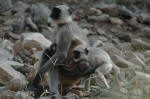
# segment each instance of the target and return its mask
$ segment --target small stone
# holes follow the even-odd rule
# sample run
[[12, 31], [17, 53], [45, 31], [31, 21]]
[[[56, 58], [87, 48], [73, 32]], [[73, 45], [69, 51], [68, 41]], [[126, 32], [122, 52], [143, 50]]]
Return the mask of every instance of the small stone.
[[29, 6], [29, 5], [21, 1], [19, 1], [15, 3], [12, 8], [12, 12], [13, 14], [17, 12], [24, 12]]
[[4, 61], [6, 64], [11, 66], [15, 69], [19, 69], [25, 66], [23, 65], [25, 64], [18, 63], [20, 62], [12, 61], [6, 61], [8, 60]]
[[104, 43], [100, 40], [96, 41], [93, 45], [95, 47], [101, 47], [103, 44]]
[[98, 9], [94, 8], [90, 8], [89, 13], [89, 15], [101, 15], [102, 13], [102, 11]]
[[109, 21], [109, 15], [107, 14], [103, 14], [99, 16], [89, 16], [88, 19], [89, 21], [94, 22], [100, 23], [101, 22], [105, 22]]
[[142, 13], [139, 17], [139, 21], [144, 24], [150, 24], [150, 14], [148, 13]]
[[7, 9], [11, 8], [12, 7], [12, 3], [11, 0], [0, 0], [0, 4], [2, 7], [3, 8], [6, 10]]
[[114, 56], [114, 58], [112, 59], [117, 66], [123, 68], [129, 68], [141, 70], [142, 68], [142, 66], [134, 64], [135, 63], [132, 63], [124, 58], [118, 55], [113, 54]]
[[132, 38], [130, 34], [124, 34], [122, 33], [121, 35], [121, 33], [118, 35], [120, 40], [126, 42], [131, 42], [132, 40]]
[[6, 41], [5, 39], [2, 43], [3, 48], [11, 52], [13, 52], [13, 43], [10, 41], [6, 39]]
[[101, 3], [99, 6], [99, 4], [95, 7], [110, 15], [111, 16], [117, 16], [118, 15], [118, 11], [117, 10], [118, 6], [115, 4], [107, 4]]
[[130, 19], [134, 16], [133, 15], [132, 11], [131, 11], [124, 6], [119, 8], [118, 9], [119, 16], [121, 16], [121, 17], [126, 19]]
[[132, 46], [137, 50], [150, 50], [150, 44], [144, 40], [139, 39], [136, 39], [132, 40]]
[[9, 90], [16, 91], [18, 91], [22, 86], [27, 84], [27, 81], [18, 79], [12, 79], [7, 85]]
[[18, 54], [20, 51], [21, 50], [23, 49], [23, 45], [21, 41], [19, 40], [17, 41], [16, 41], [13, 47], [13, 52], [14, 56]]
[[98, 27], [97, 32], [98, 34], [102, 35], [106, 35], [105, 31], [103, 29], [99, 28]]
[[123, 25], [124, 22], [120, 19], [116, 17], [111, 17], [110, 20], [111, 23], [117, 25]]

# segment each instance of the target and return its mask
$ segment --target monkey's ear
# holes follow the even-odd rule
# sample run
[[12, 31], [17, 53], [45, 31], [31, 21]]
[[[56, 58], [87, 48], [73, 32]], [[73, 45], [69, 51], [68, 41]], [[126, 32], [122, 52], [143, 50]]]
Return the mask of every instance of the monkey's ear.
[[85, 54], [87, 55], [89, 52], [88, 48], [85, 48]]
[[71, 7], [70, 9], [69, 7], [68, 11], [70, 15], [72, 15], [72, 11], [73, 12]]

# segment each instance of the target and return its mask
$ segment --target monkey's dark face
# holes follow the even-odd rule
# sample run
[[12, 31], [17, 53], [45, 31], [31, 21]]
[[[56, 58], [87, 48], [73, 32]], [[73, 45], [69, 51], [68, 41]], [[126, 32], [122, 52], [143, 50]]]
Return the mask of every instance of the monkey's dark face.
[[53, 20], [57, 23], [66, 23], [72, 21], [71, 15], [72, 13], [71, 9], [65, 5], [60, 5], [58, 6], [57, 6], [53, 8], [50, 16], [52, 19]]
[[55, 7], [52, 9], [52, 12], [50, 17], [53, 19], [59, 19], [59, 18], [61, 14], [61, 10], [59, 8]]
[[73, 57], [76, 62], [82, 61], [83, 60], [87, 60], [88, 56], [88, 49], [85, 47], [81, 45], [80, 45], [76, 47], [75, 47], [73, 51]]

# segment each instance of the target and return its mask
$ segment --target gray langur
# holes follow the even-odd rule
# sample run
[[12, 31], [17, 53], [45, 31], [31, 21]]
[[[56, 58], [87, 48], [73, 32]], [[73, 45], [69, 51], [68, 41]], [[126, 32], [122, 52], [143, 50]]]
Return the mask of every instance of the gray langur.
[[105, 77], [104, 77], [104, 75], [110, 73], [111, 70], [112, 70], [112, 68], [117, 71], [119, 71], [119, 68], [114, 65], [114, 63], [112, 61], [109, 55], [107, 54], [108, 53], [101, 49], [96, 47], [87, 47], [83, 45], [79, 45], [77, 46], [73, 49], [74, 60], [75, 62], [84, 62], [84, 61], [88, 61], [89, 62], [89, 66], [87, 65], [87, 67], [85, 67], [86, 65], [83, 64], [83, 67], [82, 67], [82, 65], [80, 65], [81, 67], [79, 67], [81, 69], [83, 68], [84, 69], [84, 68], [90, 68], [89, 66], [97, 66], [97, 68], [94, 71], [95, 74], [98, 76], [99, 80], [101, 79], [104, 83], [106, 85], [107, 88], [110, 88], [109, 84], [108, 83]]
[[45, 49], [41, 58], [40, 61], [39, 67], [40, 67], [38, 72], [35, 78], [29, 85], [36, 86], [38, 86], [41, 77], [48, 71], [49, 73], [49, 85], [50, 93], [54, 94], [57, 93], [58, 93], [59, 75], [58, 70], [59, 64], [63, 63], [65, 60], [65, 64], [66, 63], [72, 60], [73, 54], [72, 49], [78, 45], [83, 45], [88, 47], [89, 45], [87, 37], [84, 32], [72, 19], [72, 13], [69, 7], [65, 5], [59, 5], [53, 8], [50, 16], [52, 20], [56, 25], [56, 29], [54, 33], [55, 34], [54, 37], [53, 43], [56, 47], [56, 51], [52, 52], [50, 51], [51, 47], [50, 49]]

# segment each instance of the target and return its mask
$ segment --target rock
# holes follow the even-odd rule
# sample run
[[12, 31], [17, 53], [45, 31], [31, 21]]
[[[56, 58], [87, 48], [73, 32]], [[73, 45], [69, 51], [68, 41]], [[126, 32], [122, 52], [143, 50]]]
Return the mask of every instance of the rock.
[[118, 8], [118, 12], [120, 17], [127, 19], [131, 19], [133, 15], [132, 11], [128, 10], [125, 6]]
[[138, 20], [139, 21], [144, 24], [150, 24], [150, 14], [148, 13], [141, 13]]
[[121, 33], [118, 35], [120, 40], [126, 42], [131, 42], [132, 40], [132, 39], [131, 35], [126, 33], [124, 34], [125, 33]]
[[0, 62], [0, 74], [1, 72], [0, 76], [0, 80], [5, 83], [8, 84], [9, 84], [9, 80], [10, 81], [13, 79], [24, 80], [25, 82], [25, 76], [19, 72], [15, 70], [10, 66], [3, 62]]
[[18, 18], [16, 23], [15, 24], [14, 26], [13, 24], [13, 31], [11, 32], [19, 34], [23, 32], [25, 28], [25, 17], [23, 16], [19, 18]]
[[116, 17], [111, 17], [110, 20], [111, 23], [117, 25], [123, 25], [124, 22], [120, 19]]
[[0, 93], [8, 89], [7, 88], [6, 86], [5, 86], [1, 87], [0, 88]]
[[27, 96], [26, 93], [22, 92], [17, 92], [11, 91], [7, 90], [9, 91], [5, 91], [0, 94], [0, 99], [34, 99], [30, 96]]
[[107, 4], [101, 3], [99, 6], [99, 4], [95, 7], [110, 15], [111, 16], [117, 16], [118, 14], [117, 7], [119, 7], [115, 4]]
[[114, 58], [112, 59], [115, 64], [120, 67], [123, 68], [136, 69], [141, 70], [142, 68], [143, 67], [132, 63], [129, 61], [118, 55], [113, 54], [114, 56]]
[[76, 14], [79, 19], [84, 17], [85, 16], [84, 11], [84, 9], [80, 8], [81, 9], [77, 9], [74, 13], [75, 13], [75, 16]]
[[131, 62], [138, 65], [145, 66], [146, 64], [145, 63], [138, 55], [134, 54], [135, 58], [129, 60], [131, 61]]
[[4, 92], [0, 94], [0, 99], [14, 99], [15, 97], [15, 92], [11, 91], [4, 91]]
[[45, 48], [47, 48], [51, 45], [51, 41], [47, 40], [43, 35], [37, 32], [33, 33], [34, 32], [30, 33], [24, 33], [22, 34], [23, 40], [23, 42], [24, 48], [29, 49], [36, 48], [37, 50], [41, 50]]
[[11, 53], [1, 47], [1, 43], [0, 45], [0, 62], [6, 60], [11, 60], [13, 57]]
[[128, 26], [130, 26], [134, 29], [139, 29], [143, 28], [142, 24], [141, 24], [138, 22], [137, 21], [136, 17], [131, 18], [130, 20], [126, 20], [126, 23], [130, 25]]
[[105, 43], [104, 43], [102, 47], [100, 47], [106, 51], [111, 55], [111, 53], [120, 54], [120, 50], [115, 47], [112, 43], [107, 43], [109, 42]]
[[16, 18], [9, 20], [8, 20], [4, 23], [2, 24], [6, 26], [10, 26], [14, 29], [10, 31], [9, 29], [9, 32], [20, 33], [24, 30], [25, 24], [25, 17], [23, 16]]
[[[37, 72], [38, 72], [39, 67], [38, 66], [39, 63], [37, 63], [39, 62], [35, 63], [33, 68], [31, 70], [27, 78], [28, 81], [33, 81], [35, 77]], [[45, 73], [44, 77], [42, 79], [42, 83], [43, 85], [47, 85], [48, 81], [48, 73], [49, 72]]]
[[105, 22], [109, 21], [109, 15], [107, 14], [103, 14], [99, 16], [89, 16], [88, 19], [89, 21], [94, 22], [100, 23], [101, 22]]
[[143, 35], [145, 37], [150, 39], [150, 28], [148, 27], [144, 27], [142, 28], [141, 29], [141, 34], [139, 35]]
[[29, 96], [28, 96], [26, 92], [19, 92], [21, 91], [17, 92], [16, 93], [15, 95], [16, 99], [33, 99], [33, 97]]
[[29, 27], [30, 28], [35, 31], [38, 31], [39, 30], [36, 24], [34, 23], [33, 22], [31, 18], [32, 17], [28, 17], [27, 19], [26, 17], [26, 23]]
[[12, 7], [12, 3], [11, 0], [0, 0], [0, 4], [2, 7], [2, 8], [6, 10], [7, 8], [7, 10]]
[[132, 46], [137, 50], [150, 50], [150, 44], [147, 42], [143, 40], [139, 39], [135, 39], [133, 40], [132, 41]]
[[2, 29], [3, 32], [9, 32], [13, 31], [13, 27], [11, 26], [6, 26], [1, 28], [0, 27], [0, 31]]
[[22, 86], [27, 85], [28, 82], [24, 80], [18, 79], [14, 79], [10, 80], [10, 82], [6, 85], [8, 86], [7, 89], [10, 90], [14, 91], [18, 91]]
[[96, 15], [97, 16], [102, 14], [102, 11], [98, 9], [94, 8], [90, 8], [89, 13], [89, 15]]
[[8, 60], [4, 61], [5, 64], [6, 62], [6, 64], [11, 66], [15, 69], [19, 69], [24, 67], [24, 64], [18, 63], [20, 62], [12, 61], [6, 61]]
[[97, 40], [93, 45], [93, 47], [101, 47], [103, 44], [104, 43], [100, 40]]
[[146, 73], [137, 71], [135, 71], [136, 75], [138, 78], [138, 80], [145, 82], [150, 82], [150, 75]]
[[98, 27], [97, 32], [98, 34], [102, 35], [106, 35], [105, 31], [103, 29], [99, 28]]
[[20, 39], [20, 35], [10, 32], [8, 32], [7, 35], [11, 38], [15, 40], [19, 40]]
[[19, 40], [17, 41], [16, 41], [13, 47], [13, 52], [14, 56], [18, 54], [23, 48], [23, 45], [21, 41]]
[[142, 96], [143, 94], [143, 90], [136, 88], [138, 89], [133, 89], [128, 92], [132, 95], [138, 96]]
[[[129, 98], [127, 99], [142, 99], [142, 96], [129, 96]], [[147, 97], [147, 99], [148, 99], [148, 98]]]
[[34, 23], [39, 24], [45, 24], [46, 25], [50, 23], [51, 21], [50, 16], [49, 18], [51, 11], [51, 10], [45, 5], [41, 3], [36, 3], [38, 4], [34, 4], [30, 7], [32, 18]]
[[42, 55], [42, 51], [37, 51], [39, 52], [36, 52], [32, 55], [31, 56], [32, 59], [34, 63], [35, 63], [40, 60], [40, 56]]
[[121, 50], [124, 52], [129, 51], [133, 51], [134, 49], [131, 44], [132, 43], [126, 42], [124, 43], [120, 43], [118, 46], [120, 49]]
[[6, 41], [5, 39], [2, 43], [3, 48], [11, 52], [13, 52], [13, 43], [10, 41], [6, 39]]
[[22, 13], [23, 12], [29, 7], [29, 5], [21, 1], [19, 1], [15, 3], [12, 8], [12, 13], [14, 14], [18, 12]]

